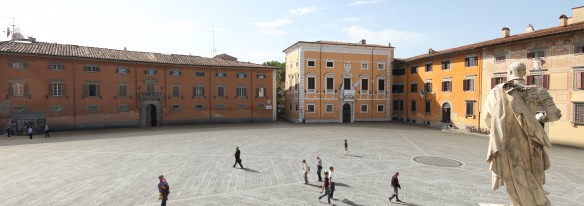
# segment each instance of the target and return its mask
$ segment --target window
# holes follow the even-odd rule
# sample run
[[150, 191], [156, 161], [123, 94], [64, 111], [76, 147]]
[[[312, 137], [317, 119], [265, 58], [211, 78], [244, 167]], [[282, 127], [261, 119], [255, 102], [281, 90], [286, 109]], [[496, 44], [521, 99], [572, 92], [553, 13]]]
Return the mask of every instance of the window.
[[198, 111], [203, 110], [203, 108], [204, 108], [202, 104], [199, 104], [195, 105], [195, 110], [200, 110]]
[[334, 66], [334, 61], [332, 60], [327, 60], [326, 63], [326, 67], [329, 68], [333, 68]]
[[26, 112], [27, 111], [27, 107], [26, 106], [16, 105], [14, 106], [12, 106], [11, 112], [14, 113]]
[[256, 74], [256, 78], [261, 79], [265, 79], [266, 78], [266, 74], [262, 73], [258, 74]]
[[178, 85], [172, 85], [172, 97], [175, 98], [179, 98], [181, 96], [180, 93], [180, 86]]
[[577, 90], [584, 90], [584, 70], [575, 70], [574, 73], [575, 79], [575, 83], [574, 83], [576, 91]]
[[237, 97], [245, 97], [247, 96], [246, 89], [245, 87], [238, 87], [237, 90]]
[[125, 74], [129, 73], [129, 68], [125, 67], [119, 67], [115, 69], [115, 72], [118, 74]]
[[195, 74], [196, 77], [204, 77], [205, 76], [205, 72], [201, 71], [196, 71]]
[[450, 66], [451, 64], [451, 60], [449, 59], [444, 59], [446, 60], [442, 60], [442, 70], [447, 70], [451, 68]]
[[327, 77], [326, 80], [326, 89], [329, 90], [334, 90], [334, 78], [331, 77]]
[[361, 61], [361, 69], [368, 69], [368, 62], [367, 61], [363, 61], [362, 63]]
[[416, 74], [417, 72], [417, 65], [413, 66], [411, 66], [410, 69], [410, 73], [412, 74]]
[[145, 75], [155, 75], [157, 74], [157, 70], [155, 69], [145, 69], [144, 72]]
[[238, 108], [237, 106], [238, 110], [245, 110], [246, 106], [245, 104], [238, 104]]
[[474, 115], [474, 103], [476, 102], [472, 101], [466, 101], [466, 111], [465, 116], [468, 117], [473, 117]]
[[495, 57], [495, 63], [497, 64], [504, 63], [506, 60], [506, 55], [498, 55], [496, 56]]
[[384, 112], [384, 104], [378, 104], [377, 107], [377, 112]]
[[432, 83], [430, 82], [426, 82], [425, 85], [424, 89], [426, 93], [427, 92], [432, 92]]
[[257, 88], [256, 89], [256, 97], [261, 98], [266, 97], [266, 88], [264, 87], [259, 87]]
[[290, 102], [289, 106], [289, 110], [292, 111], [292, 104]]
[[307, 104], [307, 112], [310, 113], [315, 113], [315, 105], [313, 104]]
[[527, 82], [527, 85], [534, 85], [545, 88], [549, 90], [549, 75], [531, 75], [526, 77]]
[[334, 105], [332, 104], [326, 104], [326, 113], [333, 113], [334, 111]]
[[86, 109], [88, 113], [89, 112], [93, 112], [91, 113], [98, 112], [99, 108], [98, 105], [88, 105]]
[[527, 58], [536, 58], [545, 57], [545, 51], [541, 50], [537, 51], [532, 51], [527, 53]]
[[119, 84], [118, 87], [118, 96], [121, 97], [127, 97], [128, 95], [128, 85], [126, 84]]
[[363, 112], [368, 112], [368, 104], [361, 104], [360, 106], [360, 110], [363, 114]]
[[51, 105], [51, 111], [54, 113], [62, 113], [64, 110], [64, 106], [62, 105]]
[[299, 110], [299, 105], [297, 103], [295, 106], [295, 111], [298, 112]]
[[223, 86], [218, 86], [217, 89], [217, 97], [225, 97], [225, 87]]
[[491, 78], [491, 89], [495, 87], [497, 85], [505, 82], [508, 79], [504, 76], [496, 76], [493, 78]]
[[156, 92], [156, 84], [150, 83], [148, 83], [144, 86], [146, 86], [146, 92]]
[[351, 78], [344, 78], [343, 87], [344, 90], [350, 90], [354, 89], [352, 87]]
[[404, 85], [402, 84], [396, 84], [392, 85], [392, 93], [404, 93]]
[[426, 63], [425, 66], [425, 72], [429, 72], [432, 71], [432, 63], [430, 62], [428, 63]]
[[465, 58], [465, 67], [473, 67], [478, 65], [477, 56], [469, 56]]
[[442, 91], [444, 92], [448, 92], [452, 91], [452, 83], [450, 79], [446, 79], [448, 80], [443, 80], [442, 85]]
[[[309, 90], [314, 90], [315, 88], [315, 77], [308, 77], [307, 84], [307, 89]], [[313, 92], [315, 91], [311, 91]]]
[[259, 103], [258, 106], [259, 109], [266, 109], [266, 105], [262, 103]]
[[416, 107], [417, 109], [416, 105], [417, 107], [416, 103], [416, 102], [417, 101], [413, 100], [411, 102], [411, 110], [412, 112], [416, 112]]
[[56, 97], [64, 96], [63, 95], [63, 83], [57, 82], [53, 83], [51, 83], [51, 96]]
[[219, 78], [225, 78], [226, 77], [226, 73], [224, 72], [217, 72], [215, 76]]
[[386, 87], [385, 83], [385, 79], [378, 79], [378, 93], [385, 93], [385, 87]]
[[245, 73], [237, 73], [236, 76], [238, 78], [247, 78], [247, 74]]
[[377, 64], [378, 68], [377, 66], [378, 70], [384, 70], [385, 68], [385, 63], [381, 62]]
[[307, 66], [310, 67], [315, 67], [315, 60], [308, 60], [307, 62]]
[[573, 102], [574, 107], [573, 108], [574, 113], [573, 117], [573, 122], [579, 124], [583, 124], [584, 122], [584, 102]]
[[427, 114], [431, 113], [431, 102], [430, 100], [426, 100], [425, 103], [425, 113], [429, 113]]
[[225, 109], [225, 105], [223, 104], [218, 104], [217, 106], [217, 110], [224, 110]]
[[584, 45], [575, 45], [574, 48], [574, 54], [584, 54]]
[[62, 71], [64, 67], [63, 64], [59, 63], [51, 63], [50, 65], [49, 63], [49, 68], [54, 71]]
[[118, 106], [118, 112], [127, 112], [129, 110], [129, 106], [126, 104], [121, 104], [119, 105]]
[[404, 101], [402, 100], [393, 100], [393, 111], [404, 111], [404, 104], [403, 106]]
[[95, 97], [100, 96], [100, 87], [98, 83], [86, 83], [85, 87], [85, 96], [91, 97]]
[[181, 109], [181, 105], [179, 104], [172, 104], [171, 107], [172, 111], [179, 111]]
[[412, 83], [411, 86], [411, 93], [417, 93], [417, 83]]
[[25, 62], [21, 61], [12, 61], [10, 65], [11, 65], [11, 68], [17, 69], [21, 69], [25, 68], [26, 65]]
[[398, 76], [405, 75], [406, 71], [405, 73], [405, 68], [396, 68], [392, 70], [392, 75]]
[[87, 66], [85, 66], [84, 69], [86, 72], [91, 72], [91, 73], [95, 72], [99, 72], [100, 71], [100, 67], [99, 66], [89, 65]]
[[182, 72], [178, 70], [171, 70], [170, 72], [170, 76], [181, 76], [182, 74]]
[[476, 90], [473, 88], [475, 87], [474, 84], [475, 79], [466, 79], [464, 80], [463, 81], [463, 91], [472, 91]]
[[361, 79], [361, 93], [369, 93], [368, 90], [369, 90], [368, 87], [368, 79]]

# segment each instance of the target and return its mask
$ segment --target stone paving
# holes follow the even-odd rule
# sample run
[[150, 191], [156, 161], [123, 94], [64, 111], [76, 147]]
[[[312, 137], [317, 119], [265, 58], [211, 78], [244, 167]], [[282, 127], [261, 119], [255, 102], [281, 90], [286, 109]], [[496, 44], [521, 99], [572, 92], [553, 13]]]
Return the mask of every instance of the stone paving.
[[[166, 175], [171, 187], [168, 205], [326, 205], [326, 200], [317, 201], [320, 189], [313, 160], [319, 154], [326, 168], [335, 165], [337, 186], [334, 205], [400, 205], [388, 201], [390, 177], [398, 170], [400, 175], [402, 205], [480, 205], [478, 203], [511, 204], [503, 188], [494, 192], [490, 188], [491, 177], [485, 159], [488, 137], [445, 132], [421, 126], [399, 123], [313, 124], [295, 124], [284, 122], [270, 123], [184, 126], [59, 132], [53, 133], [53, 138], [47, 139], [37, 136], [32, 140], [22, 137], [0, 137], [0, 205], [158, 205], [157, 177], [161, 174]], [[554, 205], [584, 205], [584, 149], [556, 146], [549, 150], [553, 166], [547, 173], [546, 190], [552, 193], [549, 197]], [[417, 163], [412, 159], [420, 156], [432, 156], [457, 160], [464, 164], [460, 167], [439, 167]], [[235, 145], [241, 147], [244, 169], [232, 169]], [[301, 159], [306, 159], [311, 165], [308, 185], [304, 185], [301, 169]], [[350, 153], [343, 155], [343, 139], [348, 139]]]

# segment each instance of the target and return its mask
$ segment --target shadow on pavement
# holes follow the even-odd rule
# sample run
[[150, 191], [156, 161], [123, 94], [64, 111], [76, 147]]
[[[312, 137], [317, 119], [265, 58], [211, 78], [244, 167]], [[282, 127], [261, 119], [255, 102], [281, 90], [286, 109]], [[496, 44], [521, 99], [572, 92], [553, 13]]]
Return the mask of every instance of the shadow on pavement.
[[352, 186], [343, 183], [335, 182], [334, 181], [334, 186], [346, 187], [350, 187]]
[[360, 204], [358, 204], [352, 201], [347, 199], [343, 199], [341, 202], [348, 205], [353, 206], [363, 206]]
[[261, 173], [258, 171], [253, 169], [245, 168], [240, 168], [243, 170], [248, 172], [257, 173]]
[[358, 158], [362, 158], [362, 156], [358, 155], [354, 155], [348, 154], [345, 156], [357, 157]]

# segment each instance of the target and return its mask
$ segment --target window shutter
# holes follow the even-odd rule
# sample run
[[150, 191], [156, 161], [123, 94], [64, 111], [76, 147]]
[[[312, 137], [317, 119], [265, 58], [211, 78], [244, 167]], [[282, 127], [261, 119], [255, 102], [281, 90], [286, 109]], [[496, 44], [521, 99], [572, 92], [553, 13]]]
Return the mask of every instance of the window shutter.
[[96, 66], [96, 72], [100, 72], [100, 67], [98, 66]]
[[543, 86], [544, 88], [549, 90], [549, 75], [543, 75]]
[[576, 88], [579, 89], [584, 89], [584, 71], [580, 71], [582, 72], [576, 72]]
[[463, 80], [463, 91], [468, 91], [468, 80]]
[[157, 74], [157, 70], [155, 69], [153, 69], [153, 74], [156, 75]]
[[445, 83], [447, 82], [442, 82], [442, 91], [446, 91], [446, 88]]
[[99, 96], [101, 95], [100, 90], [100, 85], [98, 84], [96, 84], [96, 95]]
[[48, 96], [53, 96], [53, 85], [54, 84], [50, 83], [48, 85]]
[[528, 85], [532, 85], [533, 81], [533, 79], [531, 75], [527, 75], [529, 76], [526, 76], [526, 84]]
[[84, 66], [84, 71], [87, 72], [88, 71], [88, 67], [86, 66]]
[[84, 94], [83, 92], [84, 96], [88, 96], [89, 92], [89, 86], [90, 85], [86, 84], [84, 86], [84, 92], [83, 90]]
[[62, 96], [66, 96], [66, 84], [65, 83], [61, 83], [62, 95]]
[[119, 70], [119, 68], [115, 68], [115, 73], [120, 73]]
[[143, 72], [143, 74], [148, 74], [148, 70], [146, 68]]
[[216, 74], [215, 72], [215, 76], [218, 77], [219, 75], [218, 71]]
[[535, 56], [533, 52], [529, 52], [531, 53], [527, 53], [527, 58], [534, 58], [534, 56]]
[[13, 83], [8, 83], [8, 92], [9, 96], [14, 96], [14, 92], [13, 94], [14, 88]]
[[49, 63], [48, 66], [48, 70], [52, 70], [52, 63]]
[[24, 94], [25, 96], [29, 95], [28, 88], [28, 83], [23, 83], [24, 87]]

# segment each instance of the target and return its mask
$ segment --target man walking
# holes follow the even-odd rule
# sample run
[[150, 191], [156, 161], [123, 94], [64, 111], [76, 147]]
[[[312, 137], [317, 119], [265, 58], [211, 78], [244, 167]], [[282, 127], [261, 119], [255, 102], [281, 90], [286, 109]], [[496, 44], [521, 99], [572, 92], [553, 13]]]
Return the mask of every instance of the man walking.
[[321, 173], [322, 169], [322, 161], [319, 157], [318, 155], [316, 158], [317, 172], [318, 178], [319, 180], [317, 181], [322, 181]]
[[329, 205], [331, 203], [330, 201], [331, 197], [330, 188], [330, 182], [328, 176], [328, 172], [324, 171], [325, 179], [321, 188], [321, 192], [319, 193], [323, 193], [324, 190], [324, 194], [318, 197], [319, 201], [325, 196], [327, 196]]
[[45, 125], [44, 131], [45, 133], [45, 138], [48, 138], [46, 137], [50, 138], [49, 129], [48, 125], [46, 123]]
[[344, 154], [345, 156], [348, 151], [348, 146], [347, 139], [345, 139], [344, 145], [345, 151], [344, 149]]
[[31, 126], [29, 126], [27, 130], [28, 136], [29, 134], [29, 139], [33, 139], [33, 135], [32, 137], [33, 134], [33, 130]]
[[234, 154], [235, 158], [235, 162], [233, 166], [234, 169], [237, 164], [239, 164], [242, 169], [243, 167], [241, 163], [240, 152], [238, 145], [236, 148], [235, 156]]
[[306, 160], [302, 160], [303, 171], [304, 181], [305, 179], [305, 184], [308, 184], [307, 174], [308, 174], [309, 169], [307, 165]]
[[333, 180], [334, 176], [334, 167], [331, 166], [330, 169], [328, 177], [330, 184], [330, 198], [333, 198], [334, 200], [334, 193], [336, 189], [335, 187], [334, 178]]
[[166, 206], [166, 202], [168, 198], [169, 193], [169, 186], [166, 180], [163, 175], [160, 175], [159, 178], [159, 182], [158, 187], [159, 191], [162, 196], [162, 201], [161, 206]]
[[399, 199], [398, 194], [398, 188], [401, 189], [401, 187], [398, 180], [399, 172], [396, 172], [395, 175], [392, 176], [391, 183], [391, 188], [392, 186], [394, 190], [394, 194], [390, 197], [389, 196], [390, 203], [395, 196], [397, 202], [403, 202]]

